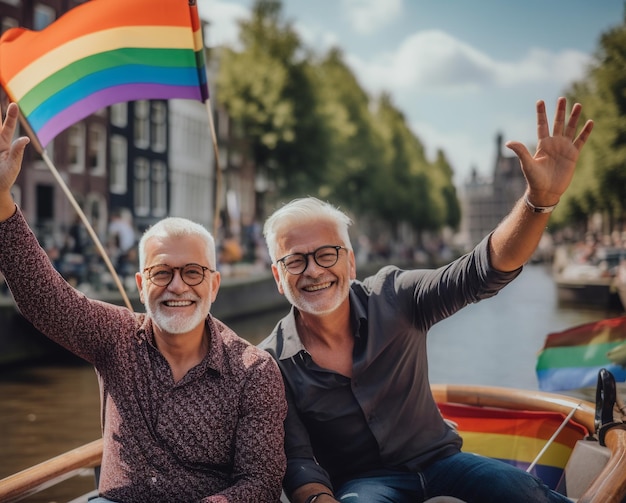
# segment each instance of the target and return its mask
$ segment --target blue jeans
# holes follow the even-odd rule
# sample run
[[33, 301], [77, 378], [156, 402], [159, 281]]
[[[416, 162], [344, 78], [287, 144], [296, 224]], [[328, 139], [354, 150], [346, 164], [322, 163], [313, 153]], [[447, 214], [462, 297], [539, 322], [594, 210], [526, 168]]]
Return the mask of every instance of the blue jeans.
[[344, 503], [419, 503], [436, 496], [452, 496], [469, 503], [545, 503], [572, 502], [568, 498], [551, 490], [537, 478], [519, 469], [500, 461], [468, 453], [459, 453], [433, 463], [423, 471], [415, 473], [398, 472], [390, 470], [388, 474], [350, 480], [335, 489], [335, 498]]

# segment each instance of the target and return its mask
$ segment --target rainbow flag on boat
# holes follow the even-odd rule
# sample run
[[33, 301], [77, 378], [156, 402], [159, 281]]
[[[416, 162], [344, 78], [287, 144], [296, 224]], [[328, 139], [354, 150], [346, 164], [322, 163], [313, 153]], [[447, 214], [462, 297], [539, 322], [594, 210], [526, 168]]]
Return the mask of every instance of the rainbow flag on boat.
[[592, 386], [596, 386], [598, 373], [601, 368], [609, 370], [618, 382], [626, 381], [626, 316], [579, 325], [563, 331], [548, 334], [543, 347], [538, 356], [536, 367], [539, 388], [544, 391], [560, 391]]
[[566, 416], [557, 412], [541, 411], [514, 410], [462, 405], [449, 403], [438, 404], [443, 417], [456, 423], [458, 431], [463, 439], [463, 450], [503, 461], [526, 471], [531, 464], [536, 461], [530, 472], [542, 479], [551, 489], [556, 489], [571, 453], [577, 441], [583, 439], [589, 433], [583, 425], [571, 420], [565, 426], [539, 459], [535, 460], [548, 441], [562, 424]]

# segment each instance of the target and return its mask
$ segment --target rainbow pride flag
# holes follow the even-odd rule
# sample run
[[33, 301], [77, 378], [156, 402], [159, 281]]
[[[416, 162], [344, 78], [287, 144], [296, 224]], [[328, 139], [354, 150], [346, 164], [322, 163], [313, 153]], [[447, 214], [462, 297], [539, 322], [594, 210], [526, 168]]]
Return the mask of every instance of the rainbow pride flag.
[[538, 356], [536, 367], [536, 373], [540, 390], [548, 391], [561, 391], [597, 385], [598, 373], [601, 368], [609, 370], [614, 376], [617, 382], [626, 381], [626, 355], [620, 362], [619, 358], [611, 357], [617, 347], [626, 343], [626, 316], [608, 319], [581, 325], [559, 332], [548, 334], [543, 347]]
[[[469, 452], [500, 460], [526, 471], [563, 422], [566, 416], [560, 413], [545, 411], [520, 411], [446, 403], [439, 403], [439, 408], [444, 418], [454, 421], [458, 427], [458, 431], [463, 440], [463, 451]], [[541, 478], [551, 489], [556, 489], [575, 444], [589, 434], [584, 426], [570, 420], [534, 466], [530, 472]]]
[[11, 100], [17, 102], [22, 113], [44, 147], [61, 131], [100, 109], [115, 103], [143, 99], [165, 99], [178, 98], [205, 101], [208, 97], [208, 91], [201, 26], [195, 1], [183, 0], [91, 0], [72, 9], [40, 32], [13, 27], [0, 37], [0, 83]]

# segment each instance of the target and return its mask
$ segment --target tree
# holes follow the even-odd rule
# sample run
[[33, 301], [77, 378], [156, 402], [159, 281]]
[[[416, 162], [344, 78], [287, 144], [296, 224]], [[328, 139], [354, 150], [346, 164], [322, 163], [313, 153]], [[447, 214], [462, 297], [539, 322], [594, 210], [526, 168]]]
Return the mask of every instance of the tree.
[[317, 105], [309, 76], [310, 70], [299, 37], [289, 23], [281, 22], [281, 2], [276, 0], [257, 0], [252, 8], [252, 19], [240, 21], [240, 39], [243, 50], [223, 49], [220, 59], [220, 70], [217, 77], [217, 98], [227, 111], [232, 121], [236, 123], [241, 135], [249, 144], [254, 161], [284, 193], [297, 193], [319, 185], [325, 174], [324, 152], [327, 139], [317, 113]]
[[319, 109], [329, 133], [330, 140], [327, 152], [327, 176], [320, 195], [348, 203], [355, 212], [373, 215], [377, 206], [377, 195], [373, 190], [371, 180], [380, 180], [377, 174], [383, 162], [383, 149], [380, 138], [375, 130], [373, 118], [370, 112], [370, 99], [360, 86], [353, 74], [343, 61], [341, 52], [334, 48], [316, 67], [315, 84], [318, 94]]
[[608, 217], [609, 227], [613, 228], [618, 220], [623, 222], [626, 217], [626, 93], [626, 23], [621, 24], [603, 34], [593, 64], [582, 81], [574, 83], [568, 93], [570, 100], [584, 103], [583, 119], [595, 118], [594, 130], [581, 156], [578, 167], [570, 188], [555, 214], [555, 224], [576, 223], [599, 211]]
[[461, 208], [453, 180], [454, 174], [453, 170], [448, 161], [443, 150], [439, 149], [437, 152], [436, 159], [433, 165], [434, 176], [436, 185], [440, 191], [444, 200], [445, 216], [443, 220], [443, 224], [453, 230], [458, 230], [461, 222], [462, 213]]
[[404, 222], [418, 232], [458, 226], [459, 207], [452, 181], [452, 171], [442, 154], [433, 165], [426, 159], [423, 146], [407, 125], [405, 117], [393, 104], [389, 95], [383, 94], [375, 101], [365, 92], [337, 48], [318, 58], [305, 48], [289, 23], [283, 23], [280, 17], [281, 3], [277, 0], [256, 0], [251, 19], [240, 22], [241, 50], [227, 49], [223, 51], [217, 80], [218, 98], [249, 145], [253, 162], [266, 171], [277, 189], [276, 198], [289, 198], [307, 194], [345, 204], [354, 212], [381, 222], [394, 231]]
[[600, 41], [599, 62], [590, 74], [595, 85], [594, 90], [597, 98], [594, 102], [602, 113], [598, 118], [597, 129], [592, 137], [594, 146], [593, 150], [596, 170], [602, 197], [599, 201], [600, 207], [606, 211], [611, 219], [618, 217], [623, 220], [626, 214], [626, 95], [624, 91], [626, 87], [626, 23], [603, 34]]

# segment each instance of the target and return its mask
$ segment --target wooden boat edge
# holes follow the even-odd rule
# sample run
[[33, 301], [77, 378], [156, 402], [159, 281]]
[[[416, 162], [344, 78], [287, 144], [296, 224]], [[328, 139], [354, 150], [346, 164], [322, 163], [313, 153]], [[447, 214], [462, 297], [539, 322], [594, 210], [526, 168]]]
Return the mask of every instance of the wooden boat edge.
[[97, 439], [45, 461], [0, 480], [0, 501], [7, 503], [18, 501], [33, 494], [40, 492], [52, 486], [60, 483], [76, 475], [82, 470], [99, 466], [102, 458], [102, 439]]
[[[501, 387], [465, 385], [435, 384], [431, 386], [435, 399], [438, 403], [447, 402], [470, 405], [518, 410], [538, 410], [559, 412], [566, 415], [576, 408], [572, 419], [585, 426], [590, 432], [594, 432], [595, 406], [590, 402], [573, 397], [545, 392]], [[72, 477], [82, 470], [96, 467], [100, 464], [102, 453], [102, 439], [98, 439], [0, 480], [0, 501], [8, 503], [18, 501]], [[626, 495], [626, 429], [617, 427], [608, 431], [605, 438], [607, 446], [611, 452], [609, 462], [582, 497], [578, 499], [578, 503], [620, 503]]]
[[572, 409], [577, 408], [572, 419], [585, 426], [592, 433], [595, 428], [595, 405], [588, 401], [569, 396], [539, 391], [491, 386], [457, 385], [443, 384], [432, 384], [431, 389], [436, 402], [448, 402], [485, 407], [495, 407], [518, 410], [544, 410], [562, 413], [566, 415], [570, 413]]

